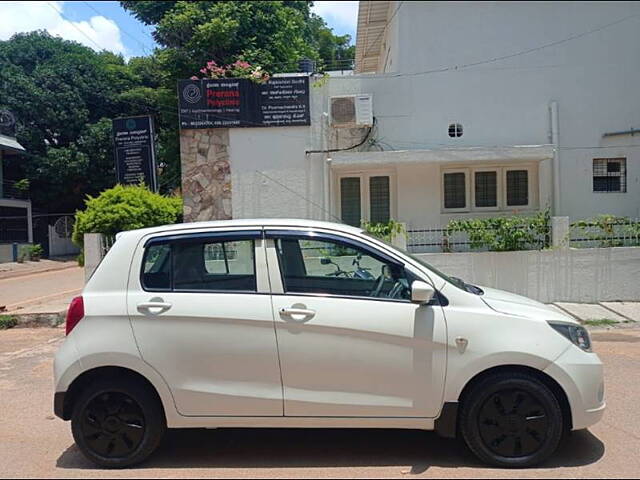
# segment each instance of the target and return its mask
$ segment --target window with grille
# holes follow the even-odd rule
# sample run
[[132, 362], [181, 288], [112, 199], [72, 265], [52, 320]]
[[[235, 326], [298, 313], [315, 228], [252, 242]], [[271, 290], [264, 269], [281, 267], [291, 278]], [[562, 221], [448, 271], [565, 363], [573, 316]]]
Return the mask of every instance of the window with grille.
[[593, 192], [617, 192], [622, 193], [626, 192], [626, 158], [605, 158], [601, 159], [593, 159]]
[[497, 171], [480, 171], [475, 173], [475, 207], [497, 207]]
[[389, 176], [377, 176], [369, 178], [370, 212], [370, 223], [385, 223], [389, 222], [390, 216], [390, 191]]
[[454, 173], [444, 173], [444, 208], [448, 209], [453, 208], [466, 208], [466, 184], [465, 173], [461, 172], [456, 172]]
[[346, 224], [359, 227], [361, 223], [361, 202], [360, 179], [359, 177], [345, 177], [340, 179], [340, 200], [342, 221]]
[[506, 186], [507, 206], [525, 206], [529, 204], [529, 195], [528, 174], [528, 170], [508, 170], [506, 173]]
[[448, 133], [450, 137], [456, 138], [457, 137], [461, 137], [463, 133], [463, 128], [461, 124], [457, 123], [454, 123], [449, 125], [448, 129]]

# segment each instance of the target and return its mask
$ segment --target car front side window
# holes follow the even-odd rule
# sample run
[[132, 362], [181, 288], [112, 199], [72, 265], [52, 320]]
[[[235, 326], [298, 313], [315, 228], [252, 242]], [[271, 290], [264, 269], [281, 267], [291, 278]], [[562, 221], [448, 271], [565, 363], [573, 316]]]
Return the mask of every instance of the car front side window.
[[282, 274], [283, 284], [286, 293], [329, 295], [352, 297], [361, 297], [399, 301], [410, 301], [410, 285], [415, 278], [399, 264], [378, 256], [374, 252], [351, 243], [332, 239], [316, 239], [312, 237], [276, 237], [276, 247]]

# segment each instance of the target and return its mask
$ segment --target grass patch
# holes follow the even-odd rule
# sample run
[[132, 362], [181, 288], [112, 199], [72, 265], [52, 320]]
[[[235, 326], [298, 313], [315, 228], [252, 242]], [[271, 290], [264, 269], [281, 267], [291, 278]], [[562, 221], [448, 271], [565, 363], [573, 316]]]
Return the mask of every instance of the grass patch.
[[596, 319], [583, 321], [584, 325], [596, 327], [603, 326], [613, 326], [620, 323], [614, 320], [604, 318], [602, 319]]
[[15, 317], [7, 315], [0, 315], [0, 330], [4, 330], [9, 329], [15, 327], [18, 323], [17, 319]]

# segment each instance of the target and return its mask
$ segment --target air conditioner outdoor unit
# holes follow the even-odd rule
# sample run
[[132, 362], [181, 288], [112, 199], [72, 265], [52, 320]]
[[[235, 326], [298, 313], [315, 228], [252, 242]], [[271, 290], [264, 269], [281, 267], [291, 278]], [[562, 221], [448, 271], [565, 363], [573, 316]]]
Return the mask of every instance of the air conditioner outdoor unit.
[[330, 98], [329, 118], [331, 126], [335, 128], [352, 128], [369, 126], [373, 125], [372, 95], [368, 94], [360, 94], [358, 95], [336, 96]]

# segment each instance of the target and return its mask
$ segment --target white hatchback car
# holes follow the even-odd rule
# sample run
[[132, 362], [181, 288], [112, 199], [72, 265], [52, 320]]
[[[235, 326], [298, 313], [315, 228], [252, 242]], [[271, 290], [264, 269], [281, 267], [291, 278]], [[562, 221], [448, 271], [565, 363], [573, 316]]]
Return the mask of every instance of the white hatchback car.
[[441, 273], [415, 257], [351, 227], [330, 223], [280, 219], [227, 221], [173, 225], [121, 233], [81, 294], [71, 304], [67, 318], [67, 337], [55, 358], [55, 414], [71, 423], [75, 442], [87, 457], [103, 467], [125, 467], [146, 459], [157, 447], [166, 428], [277, 427], [403, 428], [433, 430], [446, 437], [461, 435], [470, 449], [486, 463], [514, 467], [534, 465], [554, 453], [564, 432], [590, 427], [601, 418], [605, 407], [602, 364], [591, 348], [589, 333], [572, 319], [533, 300], [497, 290], [477, 287]]

